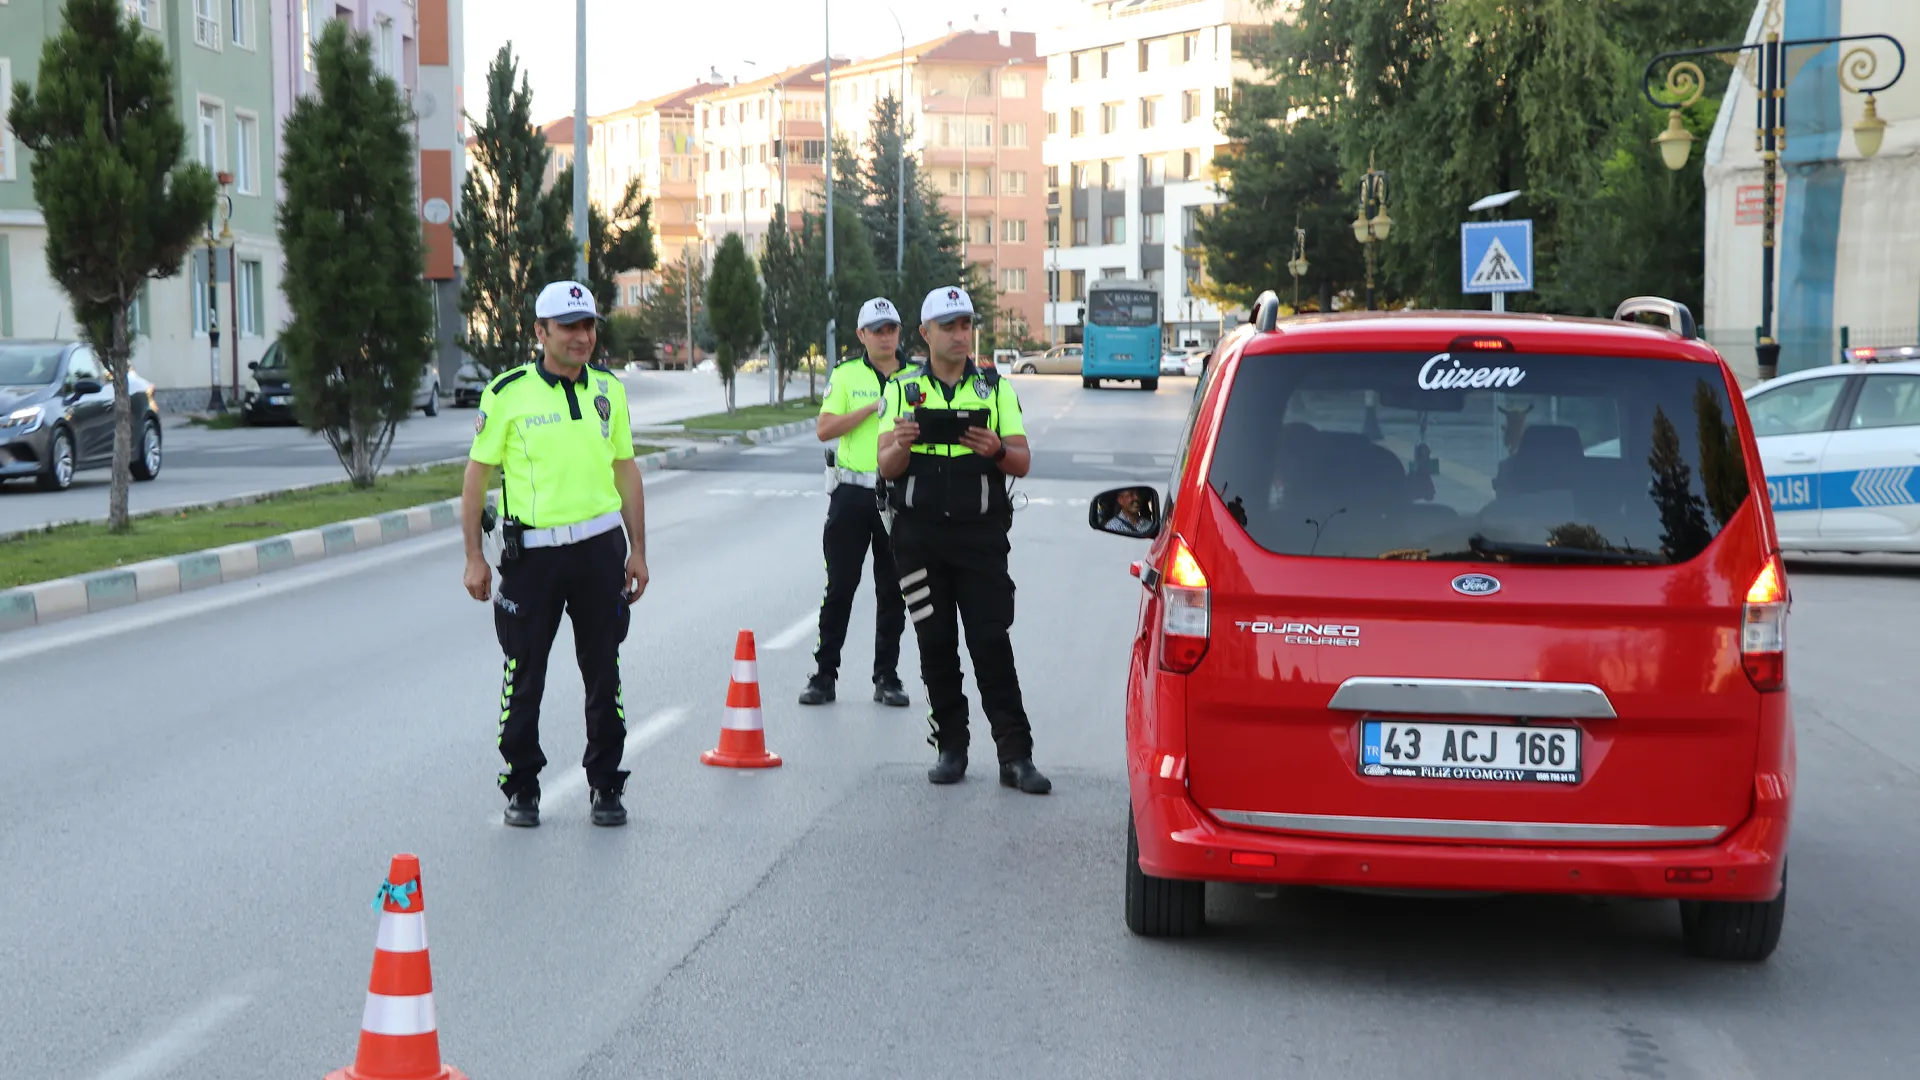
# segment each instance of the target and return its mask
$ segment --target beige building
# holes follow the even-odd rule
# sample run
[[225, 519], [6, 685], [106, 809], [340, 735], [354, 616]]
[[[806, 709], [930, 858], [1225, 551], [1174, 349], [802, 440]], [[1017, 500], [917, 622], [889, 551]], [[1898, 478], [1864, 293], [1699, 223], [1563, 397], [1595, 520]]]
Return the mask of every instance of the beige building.
[[[693, 98], [712, 89], [712, 84], [701, 83], [590, 119], [589, 198], [608, 212], [618, 205], [630, 181], [639, 180], [642, 194], [650, 201], [656, 265], [682, 262], [691, 246], [698, 255], [699, 156], [695, 142]], [[618, 307], [637, 307], [651, 282], [651, 272], [635, 271], [618, 275]]]
[[[1017, 338], [1043, 334], [1047, 205], [1043, 163], [1045, 62], [1038, 57], [1034, 33], [955, 32], [892, 54], [834, 69], [833, 78], [835, 129], [864, 153], [876, 104], [888, 94], [904, 97], [906, 115], [915, 134], [906, 151], [915, 154], [956, 222], [963, 222], [964, 256], [987, 272], [1001, 296], [1001, 332]], [[893, 259], [881, 260], [891, 270]]]
[[691, 97], [694, 149], [698, 157], [699, 180], [696, 222], [708, 253], [729, 233], [742, 233], [750, 255], [758, 255], [777, 206], [785, 204], [789, 225], [797, 225], [801, 211], [818, 209], [824, 194], [824, 87], [815, 77], [824, 71], [824, 61], [785, 70], [757, 81], [705, 88]]

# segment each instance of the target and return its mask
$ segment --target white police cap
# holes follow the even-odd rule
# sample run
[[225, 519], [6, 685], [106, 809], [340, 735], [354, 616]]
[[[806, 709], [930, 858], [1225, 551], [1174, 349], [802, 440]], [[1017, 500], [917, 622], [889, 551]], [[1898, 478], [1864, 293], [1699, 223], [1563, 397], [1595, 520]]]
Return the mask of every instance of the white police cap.
[[921, 324], [945, 322], [963, 315], [971, 317], [976, 313], [969, 296], [965, 290], [957, 286], [935, 288], [925, 298], [921, 311]]
[[535, 313], [537, 318], [554, 320], [563, 324], [570, 324], [592, 319], [600, 319], [592, 293], [588, 288], [574, 281], [557, 281], [547, 285], [538, 296]]
[[899, 325], [902, 321], [895, 307], [885, 297], [877, 297], [867, 301], [860, 310], [856, 326], [861, 330], [871, 330], [877, 326], [892, 325]]

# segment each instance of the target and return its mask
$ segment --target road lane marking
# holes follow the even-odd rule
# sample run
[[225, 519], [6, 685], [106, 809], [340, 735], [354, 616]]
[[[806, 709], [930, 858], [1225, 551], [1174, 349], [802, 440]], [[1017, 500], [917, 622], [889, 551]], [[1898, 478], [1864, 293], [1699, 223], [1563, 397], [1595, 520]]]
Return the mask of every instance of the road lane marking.
[[[630, 733], [624, 743], [623, 762], [632, 759], [686, 720], [689, 714], [687, 709], [675, 706], [661, 710], [650, 717]], [[587, 778], [583, 768], [576, 765], [552, 781], [541, 785], [541, 802], [545, 807], [560, 799], [573, 797], [586, 786]], [[493, 824], [503, 824], [503, 819], [497, 813], [489, 819]]]
[[179, 1020], [157, 1038], [141, 1047], [97, 1076], [97, 1080], [142, 1080], [168, 1074], [199, 1050], [211, 1035], [248, 1005], [252, 999], [250, 995], [230, 993], [217, 996]]
[[1110, 453], [1074, 453], [1071, 461], [1076, 464], [1093, 464], [1110, 465], [1114, 463], [1114, 455]]
[[764, 648], [770, 651], [785, 650], [801, 643], [811, 633], [815, 632], [817, 627], [818, 612], [807, 615], [767, 641]]

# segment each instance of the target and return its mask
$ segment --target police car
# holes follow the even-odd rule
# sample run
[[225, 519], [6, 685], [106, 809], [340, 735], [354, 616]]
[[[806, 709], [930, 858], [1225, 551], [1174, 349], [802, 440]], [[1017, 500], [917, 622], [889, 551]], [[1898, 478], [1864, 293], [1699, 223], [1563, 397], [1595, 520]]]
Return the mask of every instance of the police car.
[[1751, 388], [1744, 393], [1764, 471], [1781, 547], [1803, 551], [1920, 553], [1920, 345], [1895, 348], [1862, 347], [1848, 350], [1848, 362], [1791, 373]]

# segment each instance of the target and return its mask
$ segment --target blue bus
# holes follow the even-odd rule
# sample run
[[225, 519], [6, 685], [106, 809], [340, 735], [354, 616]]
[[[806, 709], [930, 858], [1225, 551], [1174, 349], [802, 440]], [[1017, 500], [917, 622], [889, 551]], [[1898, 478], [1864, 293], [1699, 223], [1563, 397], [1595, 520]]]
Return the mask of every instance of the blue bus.
[[1082, 367], [1083, 388], [1097, 388], [1102, 380], [1137, 380], [1146, 391], [1157, 390], [1161, 359], [1160, 295], [1158, 287], [1152, 282], [1124, 279], [1106, 279], [1088, 283], [1087, 309]]

